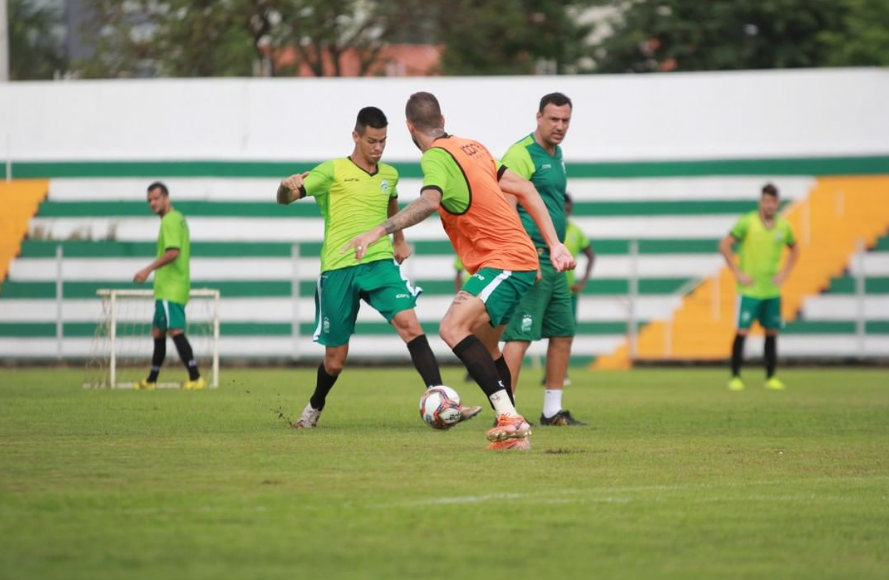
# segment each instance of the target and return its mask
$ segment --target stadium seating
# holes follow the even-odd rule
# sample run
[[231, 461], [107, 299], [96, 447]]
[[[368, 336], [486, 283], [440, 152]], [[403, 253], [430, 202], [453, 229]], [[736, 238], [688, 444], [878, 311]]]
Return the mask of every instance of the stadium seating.
[[[651, 327], [649, 320], [670, 320], [688, 292], [721, 270], [722, 260], [715, 246], [741, 213], [754, 209], [764, 177], [703, 177], [660, 179], [574, 179], [568, 184], [575, 199], [574, 219], [591, 238], [598, 258], [592, 279], [582, 297], [573, 363], [604, 359], [625, 348], [630, 304], [627, 296], [634, 271], [638, 279], [638, 296], [633, 309], [639, 328]], [[323, 224], [311, 200], [283, 207], [273, 203], [277, 180], [245, 178], [171, 178], [168, 182], [174, 206], [188, 217], [192, 240], [192, 287], [221, 289], [221, 351], [224, 358], [320, 358], [321, 348], [311, 343], [313, 328], [313, 298]], [[86, 356], [100, 308], [94, 292], [100, 288], [133, 288], [132, 275], [153, 259], [159, 220], [148, 210], [144, 192], [148, 179], [52, 179], [47, 200], [42, 203], [0, 292], [0, 350], [12, 357], [43, 357], [56, 352], [56, 251], [62, 247], [63, 356], [75, 358]], [[435, 217], [406, 232], [416, 254], [404, 264], [404, 272], [425, 291], [417, 307], [426, 332], [433, 336], [453, 293], [453, 254]], [[787, 326], [792, 339], [782, 343], [782, 352], [803, 355], [831, 351], [832, 341], [848, 341], [851, 321], [826, 317], [824, 300], [853, 300], [848, 277], [834, 279], [829, 293], [806, 300], [800, 319]], [[383, 319], [369, 308], [363, 308], [350, 357], [406, 360], [407, 351]], [[869, 292], [886, 292], [889, 269], [882, 240], [866, 264]], [[777, 178], [786, 209], [807, 198], [817, 181], [808, 177]], [[886, 335], [886, 305], [875, 295], [868, 329]], [[399, 184], [402, 202], [414, 198], [421, 182], [407, 178]], [[449, 357], [448, 348], [438, 339], [431, 341], [436, 352]], [[545, 352], [543, 344], [532, 346], [531, 357]], [[298, 278], [299, 300], [293, 300], [294, 278]], [[293, 320], [298, 319], [298, 339], [294, 343]], [[630, 251], [635, 244], [639, 254], [634, 261]]]

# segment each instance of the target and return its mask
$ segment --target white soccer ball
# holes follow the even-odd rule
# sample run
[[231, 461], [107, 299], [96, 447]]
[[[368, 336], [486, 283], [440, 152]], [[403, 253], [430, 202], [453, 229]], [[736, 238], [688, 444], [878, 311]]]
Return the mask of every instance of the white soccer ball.
[[420, 415], [427, 424], [436, 429], [448, 429], [461, 420], [461, 401], [458, 393], [452, 388], [442, 385], [429, 388], [421, 397], [419, 407]]

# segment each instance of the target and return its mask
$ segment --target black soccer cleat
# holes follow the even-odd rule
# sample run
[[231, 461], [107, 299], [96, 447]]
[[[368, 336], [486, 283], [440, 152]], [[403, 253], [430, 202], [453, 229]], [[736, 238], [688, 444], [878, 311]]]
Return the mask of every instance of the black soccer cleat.
[[552, 417], [548, 418], [541, 414], [540, 419], [540, 426], [586, 426], [589, 424], [575, 419], [568, 410], [561, 410]]

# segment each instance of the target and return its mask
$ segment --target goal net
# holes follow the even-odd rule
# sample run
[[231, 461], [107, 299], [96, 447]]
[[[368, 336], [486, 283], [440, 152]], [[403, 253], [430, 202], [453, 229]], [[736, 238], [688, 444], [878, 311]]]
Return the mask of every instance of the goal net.
[[[84, 388], [133, 388], [134, 383], [146, 378], [150, 370], [154, 346], [151, 331], [155, 301], [152, 290], [101, 289], [96, 292], [102, 301], [101, 316], [98, 322], [87, 361]], [[210, 388], [218, 388], [219, 346], [219, 291], [214, 289], [192, 289], [186, 311], [186, 335], [191, 345], [199, 370]], [[189, 378], [171, 338], [167, 338], [166, 356], [157, 383], [157, 388], [178, 388]]]

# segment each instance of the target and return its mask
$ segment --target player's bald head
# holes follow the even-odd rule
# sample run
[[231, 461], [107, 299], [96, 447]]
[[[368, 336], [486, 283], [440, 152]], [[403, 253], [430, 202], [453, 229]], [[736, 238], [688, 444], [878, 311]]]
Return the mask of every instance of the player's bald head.
[[438, 129], [443, 129], [442, 122], [442, 115], [439, 103], [437, 99], [433, 94], [426, 92], [418, 92], [411, 95], [406, 105], [405, 112], [406, 118], [418, 131], [428, 132]]

